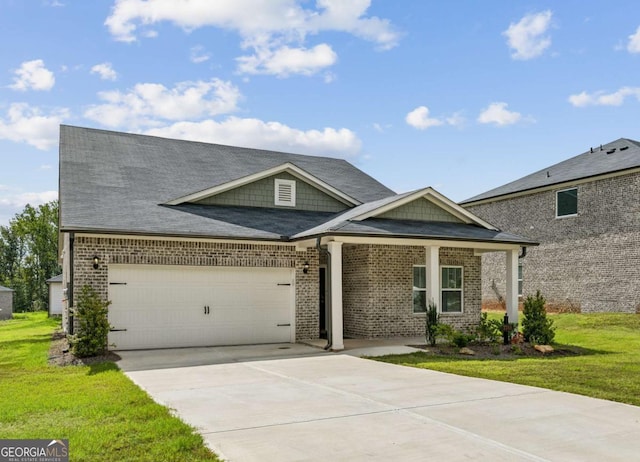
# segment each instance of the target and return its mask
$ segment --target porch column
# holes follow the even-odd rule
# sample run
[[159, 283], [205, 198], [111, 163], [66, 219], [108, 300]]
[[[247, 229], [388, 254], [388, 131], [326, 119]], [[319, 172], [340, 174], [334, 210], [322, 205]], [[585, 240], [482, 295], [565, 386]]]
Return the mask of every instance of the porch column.
[[510, 323], [518, 323], [518, 250], [508, 250], [506, 254], [506, 309]]
[[343, 301], [342, 296], [343, 292], [342, 285], [342, 242], [332, 242], [327, 243], [329, 255], [330, 253], [330, 269], [329, 273], [330, 279], [330, 289], [331, 329], [331, 349], [335, 351], [344, 350], [343, 335]]
[[426, 297], [427, 307], [432, 300], [438, 307], [438, 311], [441, 311], [440, 288], [439, 259], [439, 251], [440, 247], [436, 246], [425, 246], [426, 256], [426, 272], [425, 270], [426, 278]]

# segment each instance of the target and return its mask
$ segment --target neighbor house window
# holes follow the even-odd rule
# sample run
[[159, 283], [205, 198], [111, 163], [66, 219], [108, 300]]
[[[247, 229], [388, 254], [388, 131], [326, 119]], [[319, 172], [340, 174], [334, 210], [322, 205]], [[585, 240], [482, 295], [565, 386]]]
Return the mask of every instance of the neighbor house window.
[[578, 211], [578, 193], [577, 188], [572, 188], [564, 190], [556, 192], [556, 217], [561, 217], [577, 215]]
[[441, 312], [446, 313], [461, 313], [463, 309], [463, 267], [446, 266], [441, 268]]
[[522, 298], [523, 292], [523, 267], [522, 263], [519, 263], [518, 266], [518, 296]]
[[426, 313], [426, 266], [413, 266], [413, 313]]

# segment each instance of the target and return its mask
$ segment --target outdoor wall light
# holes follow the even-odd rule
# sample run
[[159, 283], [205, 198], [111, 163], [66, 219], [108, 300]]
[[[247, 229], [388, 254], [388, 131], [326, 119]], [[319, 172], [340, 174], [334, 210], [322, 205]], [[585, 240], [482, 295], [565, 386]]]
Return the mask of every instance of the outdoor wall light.
[[306, 274], [308, 273], [309, 269], [310, 266], [308, 262], [305, 262], [303, 266], [303, 273]]
[[94, 256], [93, 259], [93, 267], [94, 269], [98, 269], [100, 261], [100, 258], [98, 256]]

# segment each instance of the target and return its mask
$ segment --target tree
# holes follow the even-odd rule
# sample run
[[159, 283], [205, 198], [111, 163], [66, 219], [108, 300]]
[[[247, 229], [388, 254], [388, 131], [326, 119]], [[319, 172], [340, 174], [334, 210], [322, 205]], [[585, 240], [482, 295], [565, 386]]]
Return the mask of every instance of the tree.
[[525, 340], [532, 343], [541, 344], [551, 344], [555, 337], [555, 327], [553, 327], [553, 320], [547, 318], [545, 307], [546, 301], [538, 289], [535, 296], [528, 295], [524, 301], [523, 318], [522, 323], [523, 333]]
[[58, 205], [57, 200], [49, 203], [41, 205], [36, 208], [30, 205], [26, 205], [23, 211], [12, 219], [8, 226], [0, 226], [0, 284], [11, 287], [14, 291], [14, 302], [16, 311], [32, 311], [48, 309], [48, 292], [46, 280], [60, 272], [60, 267], [58, 263]]

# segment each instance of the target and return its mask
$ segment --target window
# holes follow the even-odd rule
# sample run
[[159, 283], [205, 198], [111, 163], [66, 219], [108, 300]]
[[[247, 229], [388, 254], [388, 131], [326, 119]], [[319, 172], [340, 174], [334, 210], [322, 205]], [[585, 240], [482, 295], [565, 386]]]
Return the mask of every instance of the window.
[[441, 268], [441, 312], [446, 313], [461, 313], [463, 308], [463, 267], [456, 267], [448, 266]]
[[518, 296], [522, 298], [523, 292], [523, 267], [522, 263], [519, 263], [518, 266]]
[[295, 207], [296, 203], [296, 182], [293, 180], [275, 179], [275, 205], [284, 206]]
[[578, 212], [578, 193], [577, 188], [573, 188], [560, 191], [557, 191], [556, 196], [556, 217], [575, 216]]
[[426, 266], [413, 266], [413, 313], [426, 313]]

